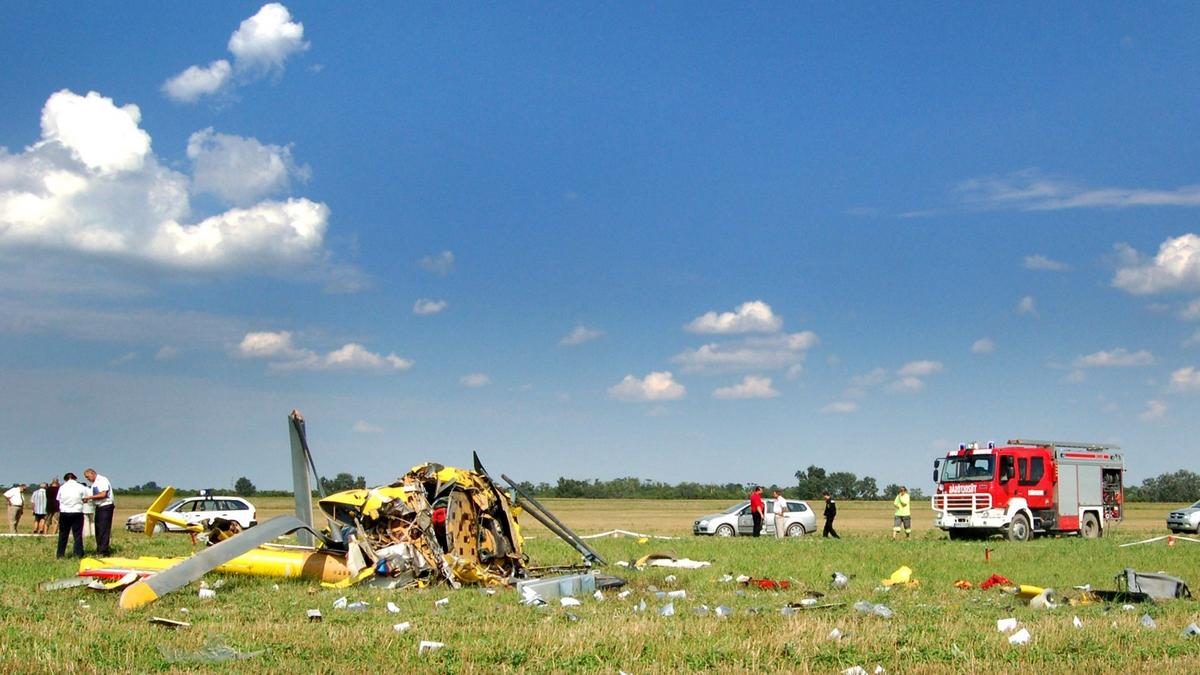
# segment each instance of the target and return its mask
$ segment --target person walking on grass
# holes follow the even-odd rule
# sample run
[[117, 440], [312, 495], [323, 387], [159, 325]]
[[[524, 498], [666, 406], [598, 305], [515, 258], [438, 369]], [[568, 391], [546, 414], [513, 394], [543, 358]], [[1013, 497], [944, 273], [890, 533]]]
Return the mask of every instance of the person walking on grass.
[[786, 501], [779, 490], [773, 490], [773, 519], [776, 538], [784, 538], [786, 534], [786, 528], [785, 523], [788, 510]]
[[46, 491], [47, 505], [47, 519], [45, 531], [50, 534], [56, 534], [58, 530], [58, 517], [59, 509], [57, 497], [59, 486], [59, 482], [58, 478], [54, 478], [47, 487]]
[[911, 519], [910, 498], [906, 487], [901, 486], [897, 495], [893, 503], [895, 507], [893, 533], [892, 531], [892, 538], [897, 539], [902, 527], [906, 538], [911, 537]]
[[749, 497], [751, 514], [753, 522], [752, 536], [759, 537], [762, 530], [765, 511], [765, 504], [762, 495], [763, 486], [755, 486]]
[[827, 538], [831, 537], [837, 539], [841, 539], [833, 526], [837, 513], [837, 507], [836, 502], [831, 496], [829, 492], [824, 492], [823, 496], [825, 504], [823, 516], [825, 521], [822, 537]]

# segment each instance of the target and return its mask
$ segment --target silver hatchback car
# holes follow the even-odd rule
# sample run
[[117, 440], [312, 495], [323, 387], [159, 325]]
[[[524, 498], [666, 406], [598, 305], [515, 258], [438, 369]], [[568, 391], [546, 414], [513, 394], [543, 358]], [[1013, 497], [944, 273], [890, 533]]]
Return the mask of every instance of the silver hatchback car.
[[[749, 509], [749, 501], [743, 501], [719, 513], [702, 516], [694, 521], [693, 530], [694, 535], [737, 536], [750, 536], [753, 530], [753, 519]], [[816, 532], [816, 515], [806, 502], [799, 500], [787, 500], [788, 512], [785, 516], [785, 535], [794, 537]], [[771, 499], [766, 500], [767, 512], [764, 519], [762, 535], [774, 536], [775, 530]]]
[[1200, 533], [1200, 501], [1197, 502], [1188, 507], [1170, 512], [1167, 517], [1167, 526], [1173, 532], [1189, 532]]

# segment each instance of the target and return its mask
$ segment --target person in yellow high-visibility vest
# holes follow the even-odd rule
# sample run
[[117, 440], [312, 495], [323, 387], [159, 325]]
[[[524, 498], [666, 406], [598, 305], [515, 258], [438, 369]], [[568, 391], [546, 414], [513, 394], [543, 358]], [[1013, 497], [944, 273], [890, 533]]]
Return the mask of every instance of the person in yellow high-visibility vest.
[[902, 527], [905, 533], [906, 538], [911, 537], [911, 519], [910, 498], [906, 487], [901, 486], [897, 495], [893, 502], [895, 507], [893, 532], [892, 533], [894, 540], [898, 537]]

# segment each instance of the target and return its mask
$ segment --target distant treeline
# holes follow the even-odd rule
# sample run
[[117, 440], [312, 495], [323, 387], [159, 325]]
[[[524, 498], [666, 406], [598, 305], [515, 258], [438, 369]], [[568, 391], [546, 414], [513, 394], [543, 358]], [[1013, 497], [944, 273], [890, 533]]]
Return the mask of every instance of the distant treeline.
[[[732, 482], [721, 484], [686, 482], [671, 484], [659, 481], [629, 477], [607, 480], [593, 479], [589, 480], [560, 477], [555, 483], [519, 482], [520, 489], [536, 497], [554, 498], [625, 499], [745, 499], [753, 484]], [[794, 473], [796, 483], [791, 485], [763, 485], [768, 494], [776, 488], [789, 498], [818, 500], [826, 490], [837, 500], [892, 500], [898, 492], [899, 484], [889, 484], [880, 491], [873, 476], [859, 477], [850, 472], [827, 472], [822, 467], [810, 466]], [[1141, 486], [1125, 486], [1126, 501], [1157, 502], [1192, 502], [1200, 499], [1200, 475], [1185, 469], [1143, 480]], [[292, 497], [290, 490], [258, 490], [249, 479], [241, 477], [232, 488], [210, 488], [218, 493], [233, 493], [243, 496]], [[333, 479], [321, 478], [326, 493], [367, 487], [364, 477], [339, 472]], [[156, 495], [163, 489], [154, 480], [142, 485], [117, 489], [121, 493]], [[199, 493], [198, 489], [176, 488], [178, 496], [193, 496]], [[910, 495], [915, 499], [923, 498], [922, 489], [910, 486]]]

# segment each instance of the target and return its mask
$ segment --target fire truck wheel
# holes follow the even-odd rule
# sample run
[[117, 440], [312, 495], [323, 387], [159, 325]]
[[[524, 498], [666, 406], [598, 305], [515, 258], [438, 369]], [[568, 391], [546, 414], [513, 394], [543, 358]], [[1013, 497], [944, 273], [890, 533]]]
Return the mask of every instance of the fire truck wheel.
[[1081, 527], [1081, 533], [1083, 537], [1091, 539], [1100, 538], [1103, 534], [1096, 516], [1094, 513], [1086, 513], [1083, 517]]
[[734, 536], [735, 532], [733, 527], [728, 524], [723, 524], [717, 528], [716, 533], [717, 536], [725, 537], [729, 537]]
[[1032, 535], [1028, 518], [1023, 514], [1016, 514], [1013, 518], [1009, 526], [1008, 533], [1008, 538], [1012, 541], [1017, 541], [1021, 542], [1028, 541]]

